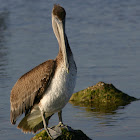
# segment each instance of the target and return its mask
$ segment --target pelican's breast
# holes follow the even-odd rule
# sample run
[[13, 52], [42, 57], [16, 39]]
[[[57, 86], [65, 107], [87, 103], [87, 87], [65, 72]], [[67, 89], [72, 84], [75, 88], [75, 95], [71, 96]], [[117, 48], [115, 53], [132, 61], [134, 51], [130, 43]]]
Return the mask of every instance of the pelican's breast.
[[50, 114], [51, 112], [52, 114], [61, 110], [66, 104], [69, 100], [73, 92], [75, 86], [76, 80], [76, 74], [77, 72], [76, 67], [74, 61], [70, 62], [70, 67], [69, 72], [68, 74], [63, 63], [61, 63], [61, 65], [57, 69], [49, 87], [40, 102], [40, 108], [44, 110], [43, 111]]

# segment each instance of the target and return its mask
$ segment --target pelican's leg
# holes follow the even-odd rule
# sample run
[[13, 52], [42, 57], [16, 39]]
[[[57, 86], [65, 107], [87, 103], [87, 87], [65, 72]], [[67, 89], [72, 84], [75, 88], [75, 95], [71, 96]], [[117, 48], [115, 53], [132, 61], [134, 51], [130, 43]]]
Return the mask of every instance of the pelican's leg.
[[61, 131], [58, 129], [56, 129], [52, 127], [53, 128], [48, 128], [48, 122], [51, 116], [46, 118], [45, 120], [45, 113], [43, 112], [41, 112], [43, 122], [44, 126], [44, 128], [51, 139], [53, 140], [60, 136], [61, 135]]
[[51, 139], [53, 140], [53, 138], [50, 133], [48, 129], [48, 123], [49, 119], [48, 117], [46, 121], [45, 118], [45, 114], [42, 110], [41, 113], [43, 122], [44, 128]]
[[72, 131], [74, 130], [70, 127], [64, 124], [63, 125], [62, 116], [62, 110], [58, 112], [59, 122], [60, 123], [56, 126], [61, 127], [67, 129], [67, 131]]
[[58, 126], [64, 126], [62, 119], [62, 110], [58, 112], [59, 122]]

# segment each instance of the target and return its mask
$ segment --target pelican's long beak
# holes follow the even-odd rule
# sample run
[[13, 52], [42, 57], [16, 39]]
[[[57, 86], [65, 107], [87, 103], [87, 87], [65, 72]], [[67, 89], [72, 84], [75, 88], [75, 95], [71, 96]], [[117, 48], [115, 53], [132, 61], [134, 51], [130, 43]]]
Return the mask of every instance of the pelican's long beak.
[[57, 24], [59, 32], [60, 37], [61, 47], [63, 55], [64, 63], [68, 74], [69, 70], [69, 64], [68, 60], [67, 47], [66, 41], [65, 38], [66, 40], [65, 35], [65, 21], [61, 21], [57, 19]]

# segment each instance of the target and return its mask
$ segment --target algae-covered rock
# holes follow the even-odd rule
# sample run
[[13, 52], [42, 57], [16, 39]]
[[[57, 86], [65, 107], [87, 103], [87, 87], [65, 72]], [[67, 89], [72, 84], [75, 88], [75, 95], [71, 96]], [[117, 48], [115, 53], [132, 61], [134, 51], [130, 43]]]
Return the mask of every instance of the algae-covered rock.
[[[73, 130], [71, 127], [71, 131], [66, 130], [68, 129], [63, 128], [62, 131], [62, 135], [55, 139], [58, 140], [92, 140], [84, 134], [81, 130]], [[46, 131], [44, 130], [42, 131], [32, 138], [31, 140], [51, 140], [49, 136], [48, 136]]]
[[86, 109], [89, 111], [95, 111], [108, 112], [116, 110], [119, 106], [124, 106], [128, 104], [132, 101], [138, 100], [136, 98], [128, 95], [124, 93], [116, 88], [115, 88], [113, 84], [107, 84], [103, 82], [100, 82], [95, 85], [87, 88], [81, 91], [74, 93], [70, 99], [70, 103], [71, 103], [76, 106], [88, 107]]

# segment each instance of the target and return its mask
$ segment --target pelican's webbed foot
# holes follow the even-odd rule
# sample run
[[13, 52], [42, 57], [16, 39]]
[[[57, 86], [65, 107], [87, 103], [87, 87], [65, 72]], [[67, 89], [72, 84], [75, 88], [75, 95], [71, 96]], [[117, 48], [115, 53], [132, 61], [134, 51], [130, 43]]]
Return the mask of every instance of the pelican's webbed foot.
[[60, 127], [55, 126], [51, 128], [46, 128], [48, 129], [50, 138], [53, 140], [62, 135], [62, 131]]
[[61, 122], [58, 122], [60, 123], [56, 126], [63, 129], [66, 129], [68, 131], [73, 131], [73, 129], [67, 125], [66, 125]]

